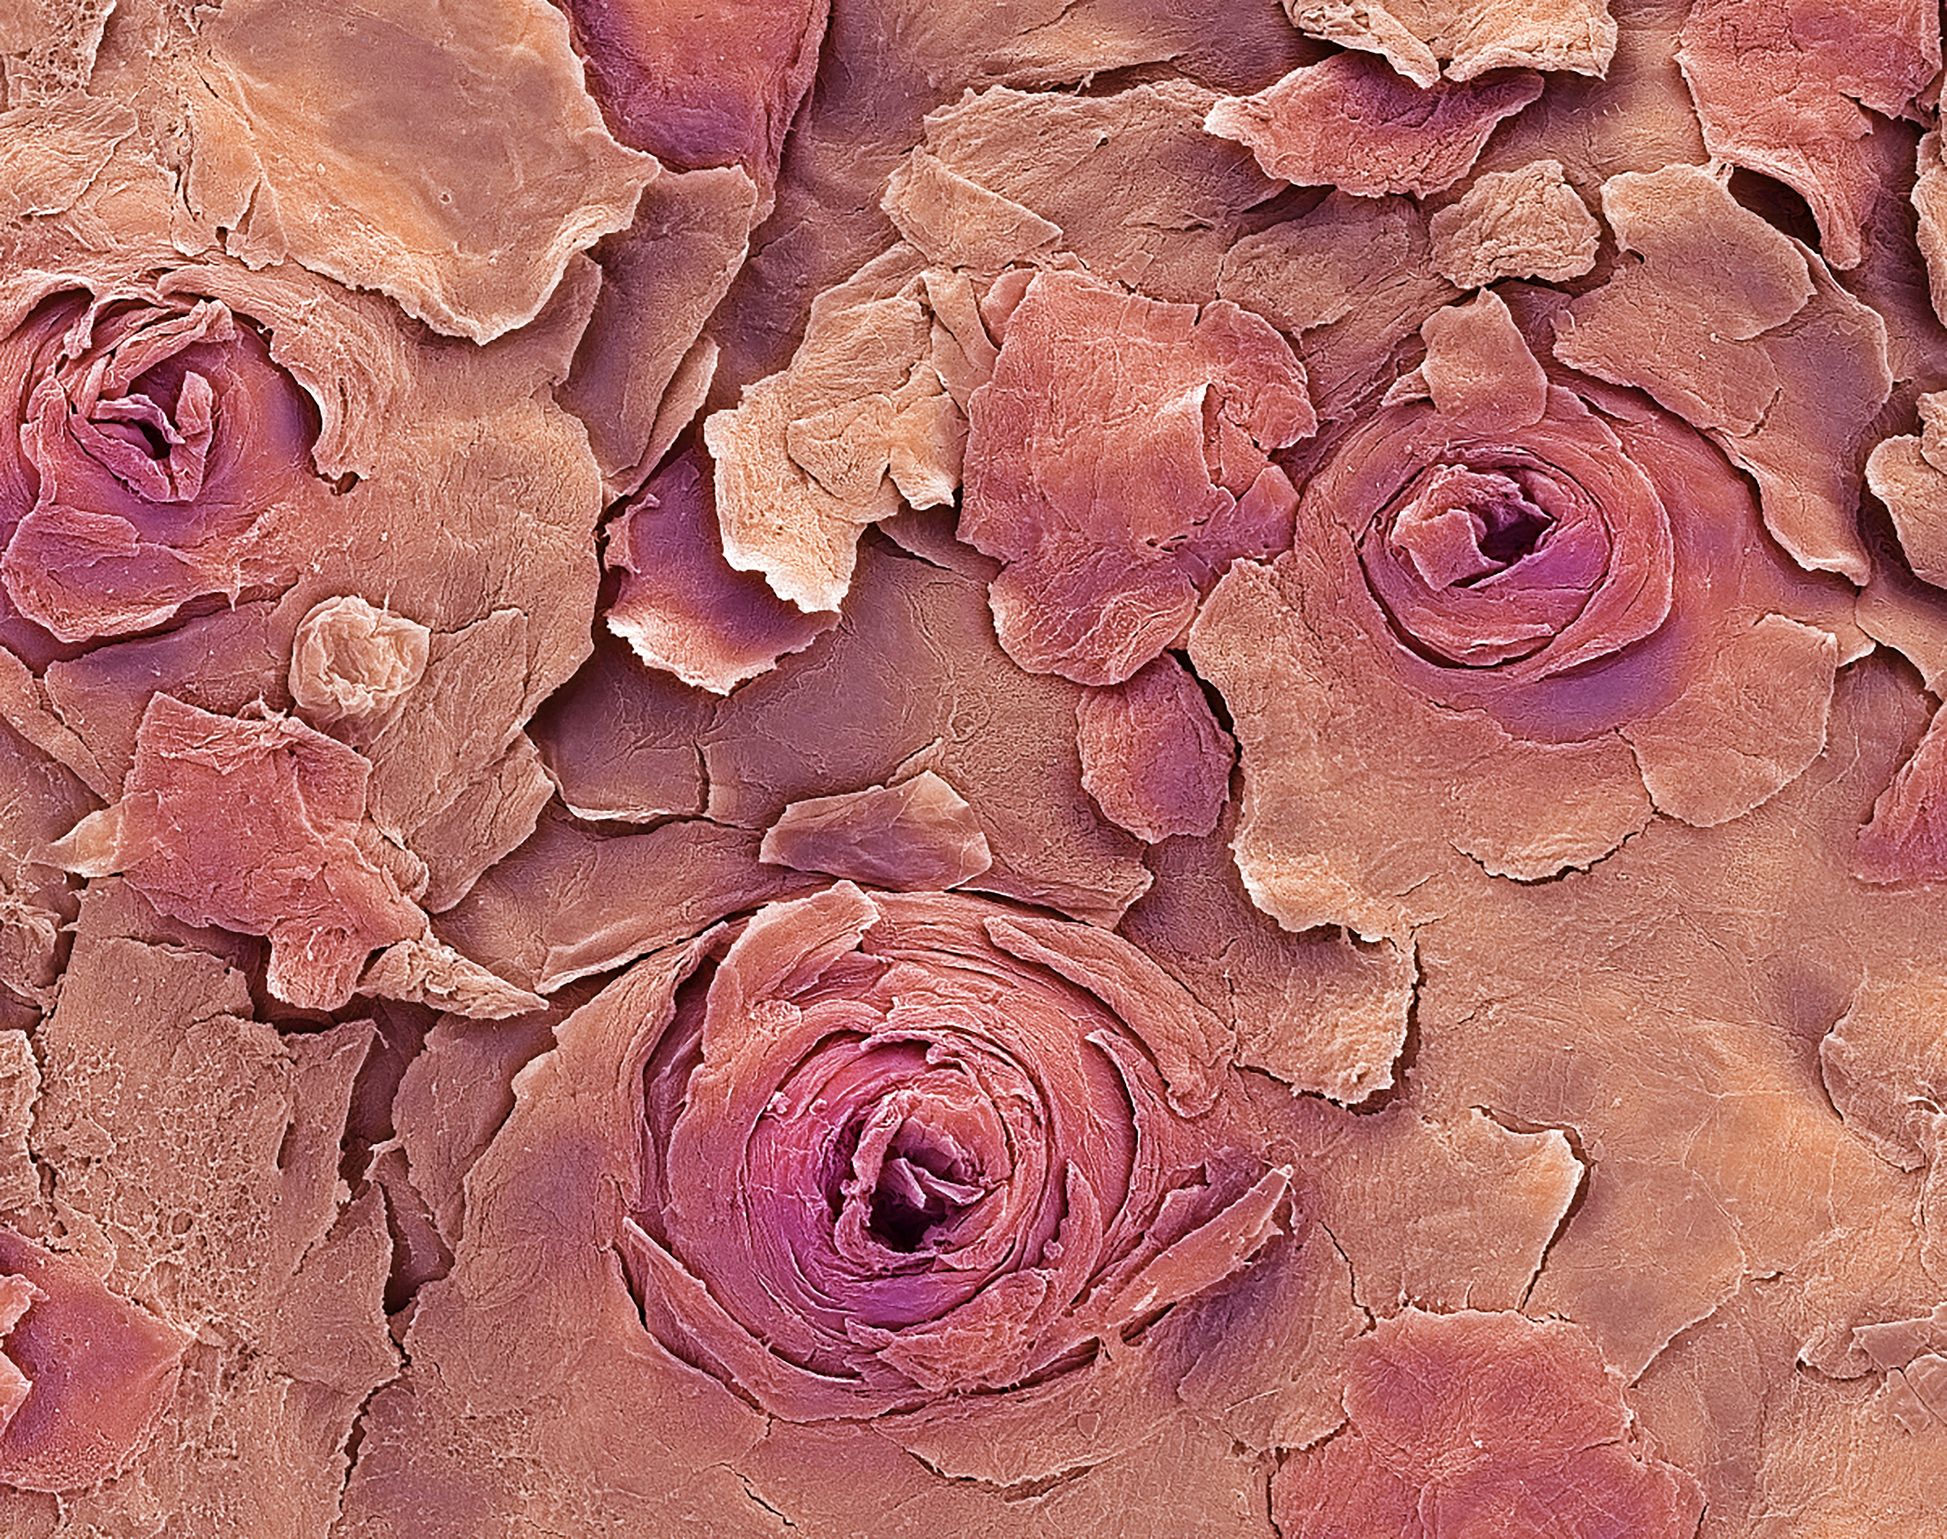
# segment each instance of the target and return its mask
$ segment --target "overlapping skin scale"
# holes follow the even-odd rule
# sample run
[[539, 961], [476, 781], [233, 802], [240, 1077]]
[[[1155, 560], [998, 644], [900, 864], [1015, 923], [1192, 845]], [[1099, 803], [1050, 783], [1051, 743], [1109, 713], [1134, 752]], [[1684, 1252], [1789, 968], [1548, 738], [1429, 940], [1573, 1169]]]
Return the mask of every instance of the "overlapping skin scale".
[[0, 1531], [389, 1539], [538, 1531], [814, 1535], [1640, 1535], [1923, 1532], [1947, 1500], [1947, 1205], [1936, 902], [1947, 858], [1947, 337], [1939, 18], [1929, 6], [1820, 0], [696, 0], [225, 0], [37, 0], [0, 20], [0, 1364]]

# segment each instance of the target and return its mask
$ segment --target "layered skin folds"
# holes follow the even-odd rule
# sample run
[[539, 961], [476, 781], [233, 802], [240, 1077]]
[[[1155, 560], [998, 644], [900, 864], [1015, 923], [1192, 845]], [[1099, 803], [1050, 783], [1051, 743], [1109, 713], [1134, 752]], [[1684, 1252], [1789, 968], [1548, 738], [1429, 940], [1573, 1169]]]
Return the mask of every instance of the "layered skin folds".
[[798, 1419], [864, 1415], [1007, 1387], [1081, 1365], [1126, 1330], [1228, 1276], [1276, 1232], [1289, 1177], [1238, 1145], [1219, 1104], [1230, 1032], [1134, 947], [1084, 925], [1040, 919], [988, 901], [937, 894], [870, 894], [844, 883], [823, 894], [763, 910], [684, 990], [661, 1037], [642, 1042], [643, 1173], [630, 1230], [631, 1266], [649, 1325], [676, 1353], [706, 1365], [771, 1413]]
[[742, 1539], [1750, 1539], [1934, 1532], [1947, 1505], [1947, 715], [1947, 206], [1936, 7], [1896, 0], [26, 0], [0, 8], [0, 1534], [355, 1539], [607, 1534]]
[[290, 376], [271, 361], [264, 339], [220, 300], [168, 296], [139, 285], [126, 292], [65, 290], [50, 294], [0, 346], [0, 391], [18, 415], [19, 435], [0, 446], [0, 527], [9, 531], [0, 574], [12, 611], [67, 643], [124, 635], [166, 622], [188, 601], [213, 594], [235, 600], [244, 589], [291, 575], [299, 524], [318, 488], [308, 462], [317, 414]]
[[972, 394], [960, 538], [1007, 564], [990, 589], [1000, 642], [1023, 667], [1093, 685], [1121, 683], [1161, 653], [1191, 616], [1211, 572], [1236, 555], [1265, 555], [1282, 543], [1293, 496], [1290, 482], [1267, 455], [1311, 434], [1317, 426], [1300, 364], [1268, 323], [1224, 300], [1199, 310], [1128, 293], [1083, 274], [1045, 273], [1029, 278], [1007, 317], [991, 378]]
[[[1841, 629], [1850, 631], [1848, 598], [1800, 572], [1765, 544], [1749, 492], [1707, 444], [1655, 407], [1539, 363], [1503, 301], [1491, 294], [1428, 317], [1425, 362], [1336, 443], [1299, 498], [1293, 549], [1267, 569], [1236, 564], [1197, 618], [1191, 653], [1237, 714], [1248, 797], [1234, 849], [1254, 899], [1289, 928], [1340, 921], [1369, 934], [1401, 934], [1431, 880], [1457, 878], [1456, 851], [1496, 874], [1536, 879], [1608, 854], [1656, 809], [1706, 827], [1744, 814], [1787, 784], [1819, 753]], [[1559, 788], [1552, 797], [1512, 802], [1496, 790], [1515, 765]], [[1264, 660], [1267, 626], [1283, 643]], [[1266, 672], [1290, 686], [1265, 692]]]

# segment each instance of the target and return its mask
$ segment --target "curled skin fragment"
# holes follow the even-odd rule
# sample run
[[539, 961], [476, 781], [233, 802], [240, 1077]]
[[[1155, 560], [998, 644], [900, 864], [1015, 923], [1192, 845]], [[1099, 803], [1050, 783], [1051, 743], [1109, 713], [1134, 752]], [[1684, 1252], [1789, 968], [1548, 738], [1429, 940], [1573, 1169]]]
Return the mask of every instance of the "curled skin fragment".
[[536, 318], [576, 253], [632, 221], [641, 191], [659, 172], [658, 162], [611, 140], [586, 90], [564, 19], [542, 0], [499, 0], [470, 10], [468, 26], [456, 29], [429, 0], [391, 0], [349, 17], [322, 0], [247, 0], [226, 8], [201, 34], [209, 50], [185, 104], [194, 124], [187, 188], [190, 205], [255, 267], [288, 256], [349, 286], [377, 289], [438, 330], [484, 343]]
[[345, 722], [362, 729], [386, 715], [425, 675], [431, 631], [411, 619], [381, 611], [359, 596], [348, 596], [327, 600], [312, 609], [298, 626], [288, 678], [292, 697], [307, 717], [322, 726]]
[[1594, 267], [1600, 230], [1593, 216], [1566, 180], [1559, 160], [1538, 160], [1513, 171], [1484, 173], [1456, 202], [1434, 213], [1429, 222], [1434, 267], [1461, 288], [1481, 287], [1505, 277], [1537, 278], [1555, 282], [1584, 275]]
[[1892, 0], [1700, 0], [1685, 19], [1678, 59], [1697, 105], [1707, 147], [1715, 158], [1778, 178], [1805, 197], [1819, 226], [1824, 254], [1835, 268], [1853, 269], [1863, 257], [1864, 224], [1881, 189], [1878, 166], [1863, 141], [1874, 130], [1867, 109], [1886, 117], [1899, 117], [1941, 70], [1939, 10]]
[[1356, 1346], [1344, 1399], [1350, 1427], [1339, 1436], [1293, 1455], [1273, 1477], [1272, 1508], [1280, 1533], [1302, 1539], [1344, 1534], [1422, 1534], [1430, 1536], [1533, 1531], [1586, 1539], [1626, 1533], [1638, 1539], [1689, 1539], [1703, 1511], [1703, 1491], [1684, 1471], [1646, 1455], [1633, 1438], [1619, 1384], [1584, 1331], [1566, 1322], [1533, 1322], [1514, 1312], [1435, 1314], [1409, 1310], [1381, 1322]]
[[1911, 197], [1918, 219], [1917, 240], [1926, 263], [1930, 294], [1936, 315], [1947, 317], [1947, 162], [1943, 162], [1942, 137], [1937, 128], [1922, 136], [1917, 153], [1917, 176]]
[[1601, 0], [1451, 0], [1282, 0], [1294, 26], [1327, 41], [1381, 55], [1403, 76], [1424, 88], [1434, 85], [1441, 75], [1463, 82], [1491, 69], [1518, 66], [1602, 76], [1617, 46], [1617, 25]]
[[759, 851], [762, 861], [826, 874], [892, 890], [946, 890], [980, 875], [992, 865], [991, 851], [970, 806], [943, 778], [928, 769], [902, 783], [790, 803], [766, 832]]
[[163, 912], [193, 925], [212, 924], [270, 938], [269, 988], [277, 997], [307, 1008], [334, 1009], [347, 1002], [370, 951], [421, 934], [426, 917], [404, 893], [395, 867], [378, 863], [382, 848], [363, 818], [370, 763], [356, 752], [291, 718], [267, 713], [254, 718], [217, 716], [158, 693], [145, 710], [122, 800], [78, 824], [56, 849], [67, 865], [90, 876], [122, 871], [131, 886]]
[[180, 1360], [190, 1338], [135, 1304], [110, 1292], [95, 1275], [76, 1261], [53, 1254], [8, 1229], [0, 1228], [0, 1415], [0, 1483], [29, 1490], [60, 1491], [90, 1485], [119, 1470], [144, 1443], [175, 1388]]
[[1172, 654], [1164, 653], [1123, 684], [1087, 691], [1077, 706], [1077, 722], [1083, 786], [1113, 820], [1150, 844], [1175, 835], [1207, 835], [1217, 827], [1227, 795], [1236, 745], [1218, 723], [1197, 682]]
[[1860, 986], [1847, 1011], [1820, 1043], [1819, 1055], [1824, 1085], [1845, 1124], [1879, 1155], [1903, 1170], [1919, 1170], [1928, 1160], [1930, 1130], [1947, 1095], [1947, 1044], [1939, 1030], [1947, 1005], [1947, 980], [1925, 970], [1898, 975], [1869, 976]]
[[737, 407], [705, 418], [704, 438], [715, 465], [715, 496], [724, 556], [737, 571], [760, 572], [778, 597], [809, 613], [835, 611], [849, 586], [860, 530], [898, 512], [902, 498], [890, 472], [894, 421], [900, 409], [923, 396], [941, 393], [939, 378], [926, 361], [932, 346], [932, 327], [911, 248], [895, 248], [844, 285], [820, 295], [789, 369], [746, 388]]
[[[1865, 582], [1869, 565], [1853, 520], [1866, 441], [1892, 386], [1883, 320], [1837, 285], [1823, 262], [1734, 201], [1725, 185], [1701, 167], [1672, 166], [1656, 172], [1619, 174], [1603, 185], [1602, 206], [1620, 247], [1633, 255], [1606, 284], [1576, 299], [1556, 320], [1555, 356], [1600, 379], [1639, 387], [1710, 437], [1758, 482], [1766, 526], [1799, 563]], [[1684, 348], [1664, 345], [1675, 334], [1692, 339]]]
[[586, 330], [579, 341], [569, 376], [556, 388], [556, 399], [584, 422], [609, 495], [616, 498], [639, 488], [701, 406], [717, 364], [717, 343], [700, 333], [745, 261], [758, 190], [741, 168], [721, 167], [662, 175], [645, 190], [633, 225], [597, 249], [603, 280]]
[[1449, 187], [1467, 173], [1497, 125], [1541, 96], [1541, 75], [1529, 70], [1500, 72], [1463, 83], [1442, 82], [1422, 88], [1394, 73], [1386, 64], [1364, 53], [1344, 53], [1296, 70], [1256, 96], [1220, 100], [1205, 119], [1208, 132], [1248, 146], [1266, 173], [1301, 186], [1333, 186], [1362, 197], [1404, 192], [1420, 196]]
[[1936, 587], [1947, 588], [1947, 471], [1941, 467], [1947, 460], [1947, 447], [1941, 442], [1947, 427], [1947, 392], [1921, 395], [1918, 405], [1923, 417], [1923, 434], [1891, 436], [1874, 447], [1866, 466], [1867, 484], [1891, 514], [1902, 552], [1915, 575]]
[[605, 623], [646, 665], [667, 671], [686, 683], [722, 694], [774, 666], [780, 656], [803, 649], [839, 621], [836, 610], [807, 613], [777, 597], [758, 574], [733, 570], [722, 555], [708, 458], [692, 448], [661, 469], [609, 529], [605, 562], [622, 573], [620, 585], [605, 612]]
[[1132, 946], [1090, 926], [1035, 919], [991, 903], [941, 894], [869, 896], [848, 885], [761, 912], [677, 1005], [669, 1026], [641, 1028], [624, 1061], [645, 1066], [639, 1079], [624, 1078], [643, 1161], [627, 1233], [632, 1273], [651, 1331], [774, 1414], [795, 1420], [871, 1415], [1087, 1365], [1090, 1347], [1225, 1279], [1276, 1233], [1289, 1176], [1230, 1143], [1216, 1109], [1229, 1033]]
[[972, 394], [960, 538], [1008, 564], [989, 589], [1000, 643], [1023, 667], [1089, 684], [1121, 683], [1162, 652], [1193, 614], [1199, 591], [1235, 555], [1266, 555], [1285, 543], [1293, 491], [1268, 454], [1308, 436], [1316, 427], [1301, 365], [1270, 325], [1224, 300], [1202, 308], [1151, 300], [1079, 273], [1035, 274], [1007, 319], [992, 379]]
[[1873, 805], [1871, 817], [1859, 833], [1852, 861], [1854, 873], [1866, 881], [1882, 884], [1947, 881], [1947, 729], [1937, 711], [1911, 758], [1899, 768]]

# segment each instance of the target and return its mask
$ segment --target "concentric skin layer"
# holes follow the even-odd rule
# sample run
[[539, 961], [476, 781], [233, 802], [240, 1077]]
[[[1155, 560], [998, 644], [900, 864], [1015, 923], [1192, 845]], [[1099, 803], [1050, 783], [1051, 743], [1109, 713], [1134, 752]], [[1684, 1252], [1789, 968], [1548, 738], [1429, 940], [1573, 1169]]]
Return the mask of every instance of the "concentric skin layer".
[[1780, 563], [1748, 559], [1760, 529], [1749, 491], [1709, 444], [1656, 408], [1617, 397], [1600, 412], [1569, 387], [1549, 385], [1543, 414], [1526, 426], [1471, 429], [1423, 399], [1384, 408], [1348, 435], [1302, 490], [1295, 545], [1307, 588], [1334, 590], [1384, 669], [1443, 707], [1486, 710], [1514, 734], [1546, 742], [1583, 739], [1652, 715], [1682, 694], [1711, 663], [1713, 634], [1743, 626], [1746, 604], [1768, 586]]
[[953, 894], [878, 894], [846, 885], [762, 911], [681, 989], [668, 1027], [643, 1051], [643, 1182], [629, 1231], [633, 1270], [652, 1330], [774, 1413], [798, 1419], [872, 1414], [948, 1395], [1002, 1389], [1087, 1361], [1100, 1341], [1227, 1277], [1274, 1233], [1291, 1172], [1269, 1169], [1227, 1134], [1220, 1093], [1229, 1032], [1141, 953], [1107, 932]]

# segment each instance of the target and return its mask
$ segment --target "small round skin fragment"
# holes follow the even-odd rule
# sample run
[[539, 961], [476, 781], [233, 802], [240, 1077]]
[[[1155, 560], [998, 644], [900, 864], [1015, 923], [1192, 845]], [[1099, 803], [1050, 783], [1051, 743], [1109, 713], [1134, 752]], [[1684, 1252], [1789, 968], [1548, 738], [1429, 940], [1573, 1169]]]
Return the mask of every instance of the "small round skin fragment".
[[289, 678], [292, 695], [302, 713], [319, 726], [344, 721], [367, 725], [386, 715], [423, 677], [429, 654], [430, 629], [405, 617], [386, 613], [356, 595], [329, 599], [314, 607], [300, 624], [295, 640]]

